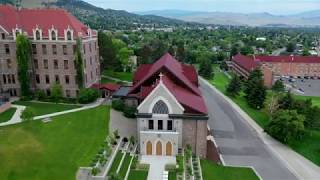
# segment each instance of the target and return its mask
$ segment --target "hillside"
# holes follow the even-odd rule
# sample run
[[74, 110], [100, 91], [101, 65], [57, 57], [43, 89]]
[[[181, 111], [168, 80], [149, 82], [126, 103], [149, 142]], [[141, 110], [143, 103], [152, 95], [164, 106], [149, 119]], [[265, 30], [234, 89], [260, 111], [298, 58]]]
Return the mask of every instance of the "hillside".
[[[181, 20], [166, 18], [154, 15], [139, 15], [120, 10], [105, 9], [97, 7], [86, 2], [79, 0], [21, 0], [21, 6], [25, 8], [36, 8], [57, 7], [66, 9], [74, 15], [83, 22], [91, 27], [95, 29], [114, 30], [122, 30], [133, 29], [139, 27], [155, 27], [178, 26], [182, 26], [191, 25], [195, 23], [187, 23]], [[0, 3], [6, 3], [11, 2], [12, 4], [17, 0], [2, 0]]]
[[275, 15], [268, 13], [249, 13], [247, 14], [243, 13], [221, 12], [202, 12], [192, 11], [170, 10], [159, 10], [161, 11], [156, 11], [138, 12], [138, 14], [144, 14], [142, 15], [150, 14], [157, 15], [165, 17], [174, 18], [186, 21], [209, 24], [232, 25], [260, 26], [320, 26], [320, 10], [310, 11], [292, 15]]

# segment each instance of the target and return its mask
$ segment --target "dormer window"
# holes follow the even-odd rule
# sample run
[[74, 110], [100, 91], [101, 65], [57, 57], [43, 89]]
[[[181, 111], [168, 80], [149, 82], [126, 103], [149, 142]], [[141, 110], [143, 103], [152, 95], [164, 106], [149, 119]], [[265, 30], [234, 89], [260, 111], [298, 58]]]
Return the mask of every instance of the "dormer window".
[[51, 32], [51, 36], [52, 40], [57, 40], [57, 36], [55, 31], [53, 29]]
[[36, 30], [36, 40], [41, 40], [41, 35], [39, 30]]
[[67, 40], [71, 41], [72, 40], [72, 36], [71, 31], [67, 31]]
[[17, 29], [15, 33], [16, 37], [17, 37], [20, 33], [19, 29], [18, 31]]

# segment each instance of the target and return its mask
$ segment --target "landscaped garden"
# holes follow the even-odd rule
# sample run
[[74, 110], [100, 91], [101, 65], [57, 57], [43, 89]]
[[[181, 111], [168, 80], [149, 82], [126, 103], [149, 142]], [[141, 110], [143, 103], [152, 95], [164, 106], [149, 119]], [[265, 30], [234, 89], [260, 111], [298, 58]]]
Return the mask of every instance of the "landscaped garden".
[[[320, 166], [320, 142], [320, 131], [318, 130], [306, 129], [305, 133], [306, 137], [302, 140], [292, 140], [288, 145], [297, 152], [301, 154], [316, 164]], [[268, 124], [270, 119], [268, 113], [268, 106], [260, 110], [255, 109], [249, 106], [244, 96], [244, 92], [240, 92], [240, 95], [235, 97], [230, 97], [235, 103], [263, 128]], [[215, 75], [213, 79], [209, 80], [210, 83], [214, 85], [217, 89], [226, 95], [226, 88], [230, 81], [230, 80], [223, 72], [219, 70], [217, 66], [214, 66], [215, 71]], [[309, 97], [303, 96], [293, 95], [294, 99], [305, 100], [311, 98], [314, 106], [320, 106], [320, 97]], [[265, 102], [268, 104], [271, 100], [272, 92], [268, 90], [267, 93], [267, 98]]]
[[23, 101], [16, 101], [12, 103], [15, 104], [29, 107], [30, 109], [31, 107], [34, 112], [34, 115], [37, 116], [53, 113], [58, 112], [69, 110], [81, 107], [80, 105], [59, 104], [55, 103], [39, 102]]
[[127, 81], [131, 82], [133, 77], [133, 73], [131, 72], [116, 72], [109, 69], [103, 71], [103, 75], [118, 79], [122, 80], [123, 81]]
[[257, 180], [259, 179], [252, 169], [250, 168], [229, 167], [219, 165], [207, 160], [201, 160], [202, 175], [204, 180], [218, 179], [225, 180], [236, 180], [240, 179], [249, 180]]
[[12, 107], [10, 108], [5, 111], [1, 113], [0, 114], [0, 123], [6, 122], [10, 120], [16, 111], [17, 109], [14, 107]]
[[0, 127], [0, 155], [1, 159], [0, 164], [0, 179], [75, 179], [76, 172], [80, 166], [88, 166], [108, 134], [109, 114], [110, 109], [106, 106], [100, 106], [95, 108], [53, 117], [51, 122], [44, 123], [41, 121], [29, 121], [18, 124], [5, 127]]

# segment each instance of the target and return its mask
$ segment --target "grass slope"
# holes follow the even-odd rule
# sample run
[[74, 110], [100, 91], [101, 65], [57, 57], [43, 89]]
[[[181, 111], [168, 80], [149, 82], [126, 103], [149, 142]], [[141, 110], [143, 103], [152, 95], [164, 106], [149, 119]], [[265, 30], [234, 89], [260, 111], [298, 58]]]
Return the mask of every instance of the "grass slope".
[[108, 132], [109, 116], [110, 108], [105, 106], [99, 106], [99, 107], [91, 109], [54, 117], [52, 122], [46, 123], [39, 121], [32, 121], [5, 127], [0, 127], [0, 179], [31, 179], [35, 180], [50, 179], [61, 179], [68, 180], [75, 179], [76, 172], [80, 166], [88, 166], [94, 156], [100, 147], [101, 143], [103, 143]]
[[127, 172], [132, 156], [130, 156], [130, 153], [127, 153], [125, 156], [125, 157], [120, 169], [119, 174], [122, 178], [125, 178], [125, 176]]
[[213, 163], [213, 162], [206, 160], [201, 160], [201, 164], [203, 179], [206, 180], [216, 179], [219, 180], [237, 180], [241, 179], [246, 180], [259, 180], [259, 179], [252, 169], [248, 168], [228, 167], [218, 165]]
[[59, 112], [63, 111], [78, 108], [82, 106], [76, 105], [61, 104], [49, 103], [34, 102], [24, 101], [15, 101], [13, 104], [21, 105], [33, 108], [34, 112], [35, 112], [35, 116], [38, 116], [52, 113]]
[[117, 170], [123, 156], [123, 153], [120, 151], [118, 151], [116, 155], [109, 171], [108, 174], [109, 175], [116, 173]]
[[115, 72], [111, 70], [107, 69], [109, 70], [104, 70], [103, 73], [103, 75], [112, 77], [118, 79], [122, 80], [123, 81], [127, 81], [131, 82], [133, 78], [133, 73], [129, 72]]
[[14, 107], [12, 107], [7, 110], [1, 113], [0, 114], [0, 123], [6, 122], [10, 120], [16, 111], [17, 109]]

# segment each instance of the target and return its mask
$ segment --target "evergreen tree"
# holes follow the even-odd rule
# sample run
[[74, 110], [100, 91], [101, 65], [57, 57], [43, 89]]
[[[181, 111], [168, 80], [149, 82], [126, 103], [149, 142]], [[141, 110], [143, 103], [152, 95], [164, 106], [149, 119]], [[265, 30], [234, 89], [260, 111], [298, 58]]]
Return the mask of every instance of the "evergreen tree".
[[281, 80], [277, 80], [272, 87], [272, 90], [275, 92], [284, 92], [285, 91], [285, 87], [282, 81]]
[[214, 77], [214, 74], [212, 66], [210, 60], [208, 58], [204, 58], [203, 60], [202, 58], [200, 63], [199, 70], [199, 75], [204, 77], [205, 78], [210, 79]]
[[236, 75], [234, 75], [232, 79], [228, 85], [226, 90], [227, 94], [233, 97], [238, 96], [241, 90], [241, 82], [240, 78]]
[[248, 105], [256, 109], [260, 109], [264, 107], [264, 103], [266, 98], [266, 88], [264, 85], [263, 75], [260, 69], [256, 69], [252, 71], [251, 72], [247, 81], [246, 84], [244, 91], [246, 100], [247, 100]]
[[18, 35], [16, 40], [16, 44], [17, 50], [16, 48], [16, 53], [18, 68], [18, 78], [20, 83], [21, 95], [22, 96], [26, 97], [30, 96], [31, 92], [30, 91], [30, 77], [28, 72], [29, 68], [29, 63], [31, 56], [30, 51], [31, 53], [30, 43], [28, 39], [28, 38], [23, 35]]
[[290, 91], [288, 92], [287, 92], [285, 96], [281, 97], [279, 100], [279, 108], [282, 109], [286, 110], [290, 110], [294, 109], [295, 105], [295, 101]]

